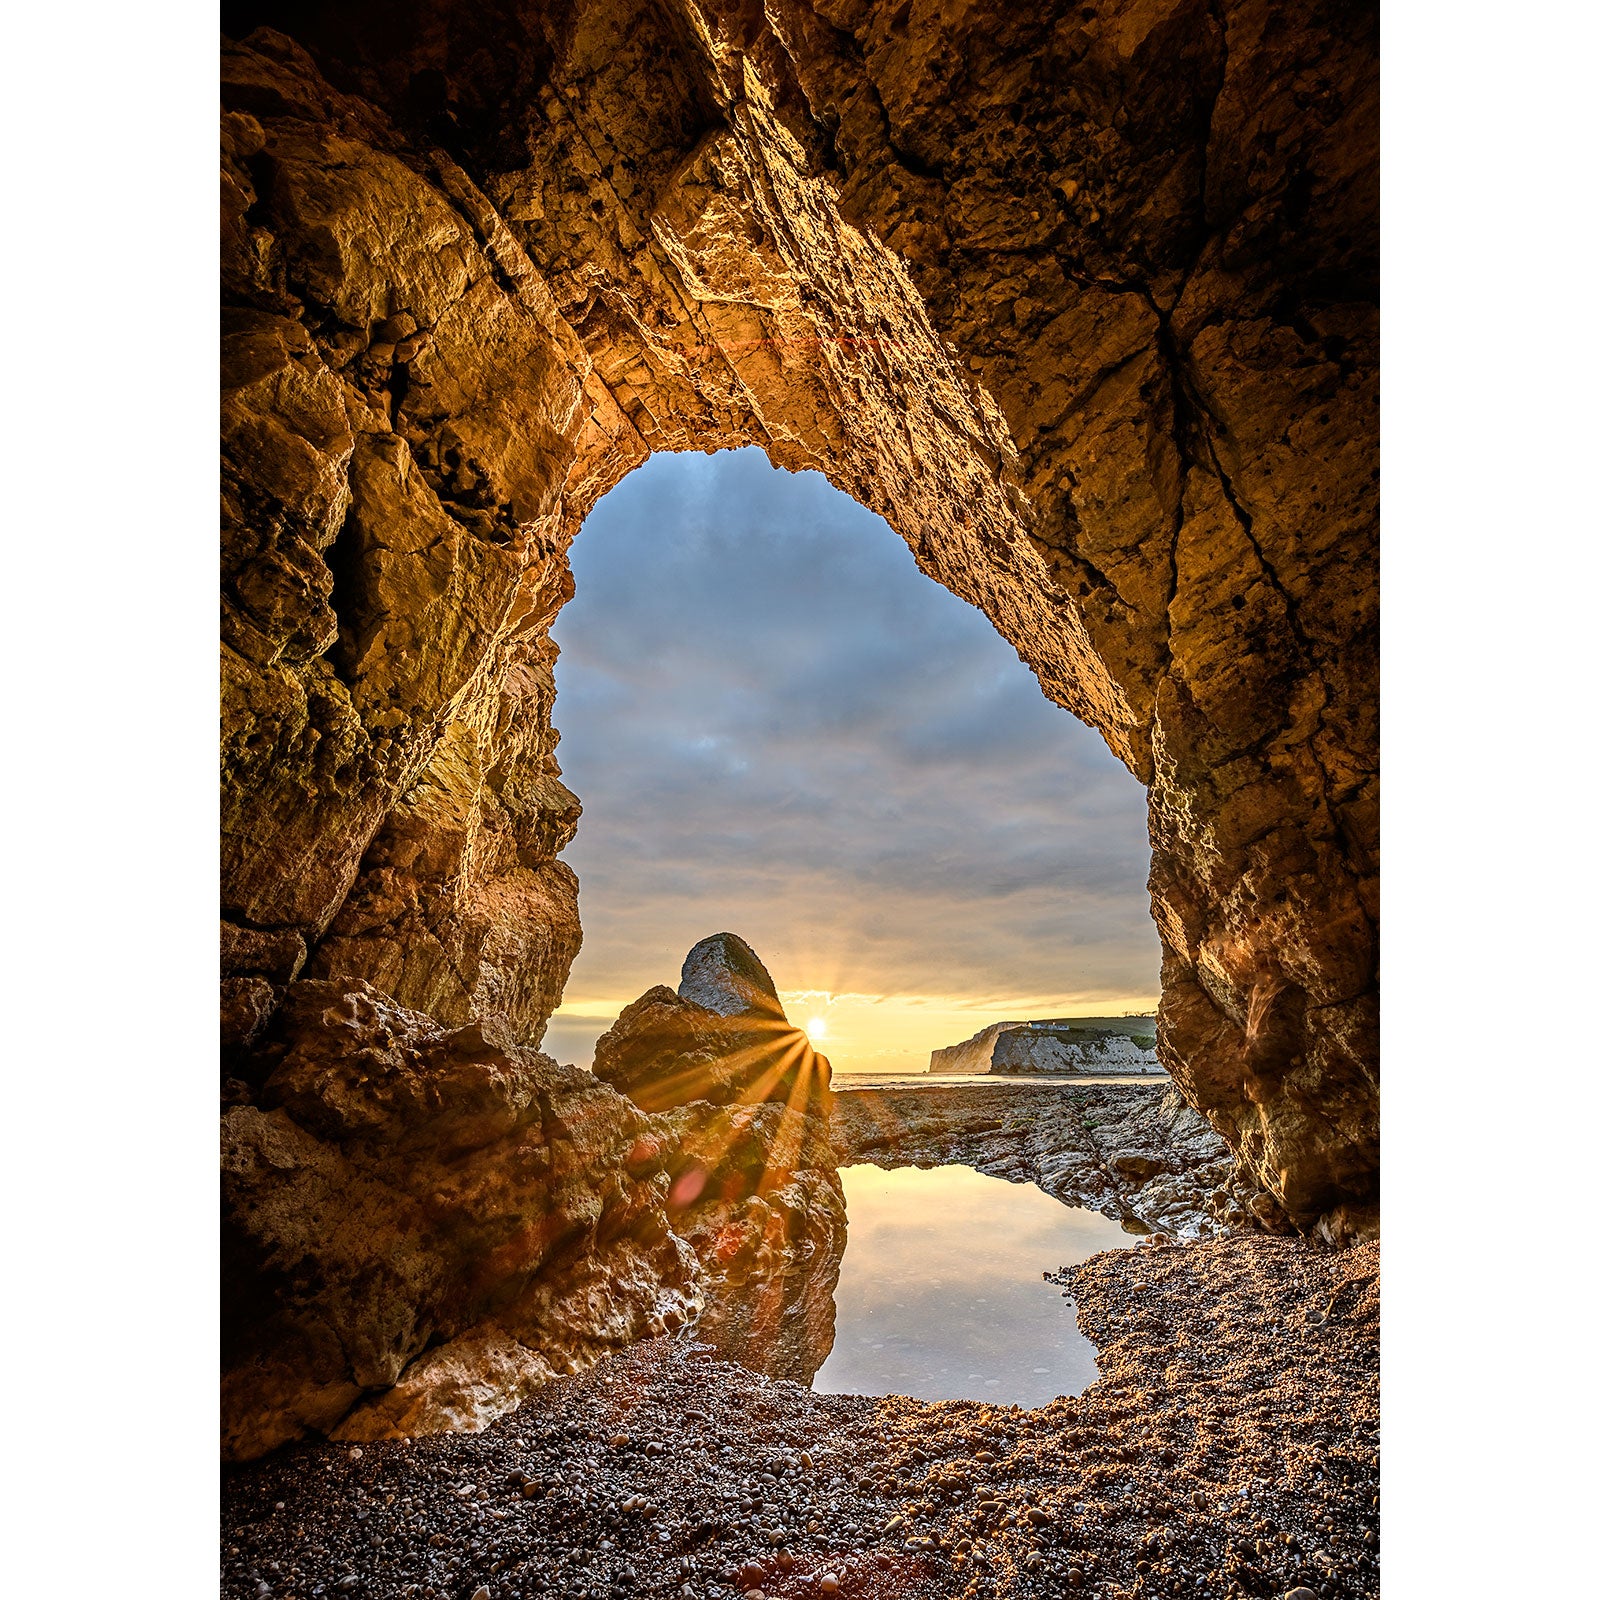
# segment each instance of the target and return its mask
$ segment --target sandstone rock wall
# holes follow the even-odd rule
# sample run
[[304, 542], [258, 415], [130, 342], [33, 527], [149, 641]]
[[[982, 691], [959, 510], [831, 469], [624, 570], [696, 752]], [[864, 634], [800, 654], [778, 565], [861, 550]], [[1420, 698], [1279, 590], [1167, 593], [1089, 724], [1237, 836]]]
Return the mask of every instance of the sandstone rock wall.
[[1118, 0], [1097, 7], [611, 0], [548, 5], [418, 0], [408, 7], [247, 5], [230, 9], [223, 75], [225, 1025], [246, 1050], [298, 973], [374, 983], [402, 1002], [507, 1044], [535, 1045], [578, 945], [574, 883], [556, 858], [578, 815], [554, 759], [547, 626], [570, 590], [565, 550], [596, 498], [653, 450], [760, 444], [781, 466], [817, 468], [896, 527], [926, 572], [984, 609], [1057, 701], [1092, 723], [1151, 790], [1152, 903], [1165, 948], [1160, 1050], [1177, 1083], [1300, 1221], [1376, 1197], [1375, 26], [1372, 8], [1323, 0]]
[[[308, 1434], [358, 1440], [483, 1427], [558, 1373], [580, 1370], [609, 1349], [695, 1321], [701, 1335], [759, 1371], [808, 1382], [830, 1350], [846, 1216], [830, 1136], [826, 1064], [793, 1029], [745, 1049], [731, 1036], [711, 1040], [707, 1052], [732, 1051], [733, 1068], [710, 1076], [740, 1089], [714, 1105], [664, 1051], [656, 1093], [625, 1096], [594, 1076], [523, 1047], [492, 1042], [477, 1023], [450, 1029], [357, 979], [297, 981], [231, 1088], [223, 1119], [224, 1293], [223, 1445], [226, 1456], [245, 1460]], [[809, 1059], [798, 1074], [786, 1068], [801, 1050]]]
[[603, 1351], [684, 1320], [699, 1299], [702, 1272], [692, 1251], [668, 1224], [668, 1141], [636, 1107], [587, 1074], [526, 1049], [493, 1045], [476, 1024], [450, 1030], [363, 983], [296, 983], [253, 1062], [264, 1077], [258, 1089], [240, 1084], [223, 1119], [223, 1448], [230, 1458], [248, 1458], [309, 1433], [359, 1439], [484, 1425], [556, 1372], [577, 1370]]

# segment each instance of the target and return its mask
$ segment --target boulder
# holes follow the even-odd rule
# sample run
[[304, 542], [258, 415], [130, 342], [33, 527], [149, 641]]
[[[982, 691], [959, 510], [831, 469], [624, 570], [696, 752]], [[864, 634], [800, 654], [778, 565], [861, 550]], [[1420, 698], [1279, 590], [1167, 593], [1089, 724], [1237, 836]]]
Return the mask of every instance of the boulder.
[[679, 991], [656, 985], [629, 1006], [595, 1046], [594, 1072], [645, 1110], [660, 1111], [701, 1101], [716, 1105], [785, 1102], [826, 1113], [831, 1097], [828, 1059], [813, 1050], [806, 1035], [788, 1022], [769, 973], [749, 945], [735, 935], [723, 933], [698, 942], [685, 960]]
[[833, 1291], [845, 1242], [845, 1211], [829, 1124], [833, 1105], [830, 1065], [788, 1021], [770, 975], [747, 941], [723, 932], [696, 943], [685, 960], [679, 991], [655, 986], [627, 1008], [595, 1048], [595, 1072], [647, 1112], [658, 1113], [665, 1129], [669, 1219], [694, 1250], [705, 1272], [705, 1300], [699, 1335], [736, 1359], [771, 1374], [808, 1383], [831, 1349], [834, 1323]]
[[[361, 980], [297, 980], [230, 1085], [223, 1116], [223, 1453], [244, 1460], [308, 1435], [361, 1440], [485, 1426], [554, 1375], [582, 1369], [610, 1349], [703, 1319], [702, 1334], [751, 1366], [805, 1382], [832, 1347], [833, 1290], [845, 1238], [844, 1206], [827, 1129], [827, 1065], [793, 1029], [756, 1010], [725, 1017], [659, 988], [629, 1008], [641, 1069], [637, 1096], [472, 1024], [450, 1027]], [[685, 1048], [664, 1081], [648, 1074], [650, 1022]], [[703, 1082], [724, 1091], [724, 1103], [673, 1096]], [[705, 1071], [692, 1083], [677, 1073], [691, 1059]]]
[[1164, 1153], [1135, 1150], [1119, 1150], [1106, 1157], [1106, 1164], [1115, 1174], [1141, 1183], [1153, 1177], [1171, 1172], [1173, 1165], [1171, 1158]]
[[772, 980], [764, 964], [746, 941], [734, 934], [723, 932], [708, 937], [694, 945], [684, 960], [678, 992], [679, 997], [723, 1017], [751, 1015], [775, 1019], [787, 1025], [787, 1019]]
[[[368, 1437], [423, 1427], [482, 1426], [498, 1409], [491, 1395], [517, 1349], [527, 1353], [499, 1408], [542, 1374], [579, 1369], [608, 1349], [659, 1330], [667, 1307], [682, 1313], [700, 1298], [701, 1267], [667, 1220], [666, 1139], [635, 1105], [589, 1075], [529, 1049], [491, 1045], [476, 1024], [450, 1029], [364, 983], [305, 980], [292, 986], [249, 1075], [261, 1088], [223, 1116], [223, 1427], [225, 1455], [243, 1460], [310, 1433]], [[487, 1363], [474, 1380], [474, 1351]]]

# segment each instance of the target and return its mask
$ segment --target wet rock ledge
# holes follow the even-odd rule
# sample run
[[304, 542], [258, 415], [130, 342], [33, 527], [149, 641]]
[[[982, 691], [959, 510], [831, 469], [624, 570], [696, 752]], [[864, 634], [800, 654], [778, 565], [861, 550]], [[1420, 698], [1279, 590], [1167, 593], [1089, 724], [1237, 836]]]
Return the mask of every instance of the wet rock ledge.
[[836, 1096], [831, 1129], [840, 1165], [865, 1162], [884, 1167], [965, 1164], [991, 1176], [1035, 1184], [1065, 1204], [1090, 1208], [1121, 1221], [1132, 1233], [1162, 1232], [1195, 1238], [1238, 1226], [1287, 1227], [1277, 1203], [1240, 1170], [1220, 1136], [1163, 1080], [1107, 1085], [1028, 1084], [926, 1085], [851, 1090]]
[[886, 1600], [1042, 1600], [1046, 1596], [1288, 1596], [1306, 1600], [1348, 1600], [1377, 1594], [1378, 1247], [1331, 1252], [1305, 1241], [1256, 1234], [1096, 1255], [1069, 1276], [1083, 1328], [1100, 1344], [1102, 1378], [1082, 1395], [1032, 1410], [976, 1403], [823, 1395], [725, 1363], [687, 1331], [612, 1354], [581, 1375], [557, 1378], [482, 1432], [359, 1445], [299, 1445], [226, 1473], [223, 1488], [223, 1592], [231, 1600], [310, 1600], [337, 1594], [431, 1600], [788, 1597], [840, 1594]]

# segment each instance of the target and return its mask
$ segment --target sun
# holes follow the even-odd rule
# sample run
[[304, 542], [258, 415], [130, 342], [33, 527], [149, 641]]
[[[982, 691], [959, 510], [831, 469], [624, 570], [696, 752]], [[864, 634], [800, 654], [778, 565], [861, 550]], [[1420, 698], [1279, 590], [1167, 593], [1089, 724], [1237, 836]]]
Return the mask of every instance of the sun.
[[805, 1031], [813, 1043], [825, 1038], [828, 1030], [826, 1019], [819, 1017], [813, 1017], [806, 1022]]

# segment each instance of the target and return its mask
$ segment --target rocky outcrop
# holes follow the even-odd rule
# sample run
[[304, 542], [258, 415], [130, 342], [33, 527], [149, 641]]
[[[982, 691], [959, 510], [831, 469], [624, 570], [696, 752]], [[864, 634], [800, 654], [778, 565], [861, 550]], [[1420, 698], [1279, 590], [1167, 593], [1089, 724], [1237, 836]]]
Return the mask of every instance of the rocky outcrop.
[[767, 970], [750, 946], [736, 935], [722, 933], [699, 942], [685, 959], [678, 992], [657, 985], [627, 1007], [594, 1048], [594, 1072], [650, 1111], [702, 1101], [718, 1104], [782, 1101], [826, 1117], [831, 1074], [828, 1059], [813, 1050], [806, 1035], [789, 1023]]
[[678, 991], [680, 999], [724, 1018], [768, 1018], [785, 1027], [789, 1024], [769, 971], [751, 946], [737, 935], [725, 932], [705, 938], [692, 947], [683, 964]]
[[998, 1073], [1043, 1074], [1140, 1074], [1160, 1071], [1153, 1018], [1081, 1018], [1054, 1023], [1039, 1022], [1003, 1033], [995, 1042], [991, 1070]]
[[596, 498], [653, 450], [759, 444], [783, 467], [819, 469], [901, 532], [923, 570], [984, 610], [1057, 701], [1094, 725], [1150, 791], [1152, 905], [1165, 949], [1160, 1050], [1177, 1084], [1300, 1222], [1376, 1199], [1375, 8], [1324, 0], [1118, 0], [1096, 6], [893, 8], [846, 0], [694, 5], [682, 0], [454, 3], [310, 8], [265, 1], [229, 8], [223, 76], [223, 895], [233, 945], [224, 1012], [238, 1049], [262, 1035], [300, 960], [322, 980], [361, 979], [511, 1046], [536, 1044], [578, 941], [572, 882], [555, 857], [577, 811], [560, 783], [550, 719], [548, 623], [570, 591], [565, 550]]
[[832, 1350], [835, 1326], [835, 1292], [847, 1239], [845, 1203], [825, 1118], [815, 1113], [803, 1116], [786, 1104], [719, 1109], [709, 1117], [692, 1105], [666, 1118], [679, 1142], [673, 1160], [676, 1194], [684, 1203], [673, 1224], [703, 1265], [703, 1299], [697, 1308], [696, 1335], [753, 1371], [808, 1384]]
[[1236, 1226], [1282, 1228], [1284, 1217], [1273, 1201], [1240, 1173], [1224, 1142], [1169, 1086], [1133, 1085], [952, 1085], [850, 1090], [837, 1095], [831, 1128], [840, 1165], [863, 1161], [884, 1167], [963, 1164], [1008, 1181], [1034, 1183], [1066, 1205], [1090, 1208], [1121, 1222], [1130, 1232], [1202, 1237]]
[[984, 1074], [991, 1071], [995, 1042], [1003, 1032], [1027, 1025], [1021, 1022], [1002, 1022], [987, 1026], [969, 1038], [951, 1046], [935, 1049], [930, 1053], [929, 1072], [934, 1075], [969, 1074]]
[[846, 1237], [845, 1207], [830, 1135], [830, 1065], [787, 1020], [771, 977], [749, 944], [724, 932], [698, 942], [685, 959], [678, 993], [658, 985], [630, 1006], [595, 1048], [595, 1072], [646, 1110], [659, 1112], [670, 1134], [669, 1155], [675, 1223], [705, 1266], [707, 1278], [699, 1335], [756, 1370], [808, 1384], [833, 1346], [835, 1288]]
[[485, 1426], [555, 1374], [584, 1368], [604, 1351], [704, 1316], [705, 1332], [756, 1369], [808, 1380], [832, 1346], [833, 1290], [844, 1242], [844, 1210], [827, 1130], [825, 1065], [814, 1098], [759, 1099], [760, 1073], [747, 1075], [748, 1099], [732, 1107], [683, 1102], [655, 1117], [590, 1074], [523, 1047], [492, 1041], [477, 1023], [451, 1029], [359, 981], [302, 980], [293, 985], [224, 1111], [224, 1453], [246, 1459], [308, 1433], [358, 1440]]
[[576, 1370], [602, 1351], [684, 1319], [697, 1296], [700, 1275], [693, 1252], [669, 1227], [665, 1141], [635, 1106], [586, 1074], [527, 1049], [491, 1043], [476, 1024], [450, 1030], [365, 985], [311, 980], [293, 985], [256, 1060], [259, 1088], [240, 1084], [223, 1120], [224, 1278], [223, 1448], [230, 1457], [250, 1457], [309, 1432], [356, 1439], [483, 1424], [555, 1372]]

